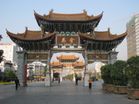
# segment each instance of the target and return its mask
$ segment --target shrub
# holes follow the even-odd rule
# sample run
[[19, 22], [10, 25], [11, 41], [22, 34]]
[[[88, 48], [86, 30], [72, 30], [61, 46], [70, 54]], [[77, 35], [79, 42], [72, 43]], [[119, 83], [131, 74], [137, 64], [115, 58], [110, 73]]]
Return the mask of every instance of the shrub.
[[135, 56], [137, 57], [132, 57], [127, 60], [127, 74], [129, 82], [130, 87], [135, 88], [139, 88], [139, 56]]
[[124, 86], [126, 86], [128, 81], [127, 78], [126, 74], [126, 70], [124, 69], [126, 69], [126, 65], [127, 65], [125, 61], [117, 60], [119, 61], [117, 61], [113, 64], [113, 68], [111, 70], [111, 74], [110, 72], [111, 76], [111, 77], [113, 81], [112, 83], [115, 85]]
[[3, 71], [2, 73], [0, 69], [0, 81], [3, 81]]
[[111, 69], [114, 67], [110, 64], [106, 65], [101, 67], [101, 75], [104, 82], [104, 83], [108, 84], [112, 84], [111, 73]]

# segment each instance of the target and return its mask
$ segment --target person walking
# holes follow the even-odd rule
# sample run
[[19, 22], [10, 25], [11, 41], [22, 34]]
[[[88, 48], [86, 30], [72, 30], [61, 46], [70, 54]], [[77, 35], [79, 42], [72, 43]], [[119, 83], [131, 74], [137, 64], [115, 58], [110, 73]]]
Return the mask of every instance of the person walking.
[[75, 85], [78, 85], [78, 76], [75, 72]]
[[15, 89], [17, 90], [20, 85], [19, 80], [16, 76], [15, 81]]
[[89, 79], [88, 81], [88, 85], [89, 89], [92, 89], [92, 79]]

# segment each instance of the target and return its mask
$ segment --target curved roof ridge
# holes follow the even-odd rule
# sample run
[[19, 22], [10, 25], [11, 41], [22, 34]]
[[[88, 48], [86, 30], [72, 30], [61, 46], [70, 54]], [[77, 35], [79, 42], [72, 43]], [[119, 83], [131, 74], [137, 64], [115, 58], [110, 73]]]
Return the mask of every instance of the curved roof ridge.
[[[31, 40], [29, 41], [34, 40], [43, 40], [47, 38], [51, 37], [55, 35], [55, 33], [49, 33], [44, 35], [46, 36], [42, 37], [41, 31], [40, 34], [38, 30], [38, 32], [34, 31], [30, 32], [27, 30], [28, 32], [26, 33], [26, 37], [24, 37], [25, 33], [25, 32], [21, 34], [17, 33], [17, 34], [11, 32], [7, 30], [6, 31], [6, 32], [9, 36], [11, 38], [15, 38], [21, 40]], [[36, 33], [35, 34], [35, 32], [36, 32]]]
[[22, 32], [13, 33], [7, 30], [9, 29], [6, 29], [6, 34], [7, 32], [15, 35], [22, 35], [27, 33], [28, 32], [41, 32], [41, 30], [31, 30], [26, 27], [26, 29]]
[[84, 13], [59, 13], [55, 12], [56, 13], [47, 14], [49, 15], [53, 15], [51, 14], [58, 15], [87, 15]]
[[96, 33], [108, 33], [108, 31], [106, 30], [104, 31], [93, 31]]
[[79, 33], [79, 36], [85, 38], [89, 40], [100, 41], [112, 41], [123, 38], [127, 35], [127, 32], [125, 32], [121, 34], [117, 35], [111, 34], [108, 36], [107, 32], [105, 32], [105, 35], [102, 31], [100, 35], [99, 33], [100, 33], [99, 31], [96, 35], [95, 33], [95, 38], [90, 36], [92, 35], [90, 33], [90, 35], [83, 33], [85, 34]]
[[93, 16], [95, 15], [88, 15], [88, 14], [83, 12], [83, 13], [68, 14], [58, 13], [53, 13], [53, 12], [46, 15], [47, 14], [41, 15], [39, 14], [34, 11], [35, 18], [37, 19], [38, 17], [46, 20], [48, 19], [49, 20], [70, 20], [68, 21], [72, 20], [79, 21], [77, 20], [82, 21], [86, 21], [92, 19], [101, 19], [102, 15], [103, 17], [103, 11], [101, 14], [97, 15]]
[[58, 15], [87, 15], [87, 11], [84, 9], [82, 13], [64, 13], [52, 12], [55, 10], [51, 9], [48, 14], [49, 15], [53, 14]]
[[27, 32], [41, 32], [41, 30], [27, 30]]
[[101, 13], [98, 15], [93, 16], [95, 15], [88, 16], [92, 18], [90, 19], [95, 18], [93, 19], [97, 18], [95, 19], [100, 18], [101, 19], [103, 15], [103, 12], [102, 10], [102, 13]]

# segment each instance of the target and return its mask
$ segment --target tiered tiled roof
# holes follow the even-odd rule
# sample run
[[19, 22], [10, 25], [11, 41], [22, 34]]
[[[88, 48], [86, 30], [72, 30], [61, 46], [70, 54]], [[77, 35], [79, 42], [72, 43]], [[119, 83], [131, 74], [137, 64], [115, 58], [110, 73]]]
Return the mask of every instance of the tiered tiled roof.
[[43, 35], [41, 31], [34, 31], [26, 29], [24, 33], [17, 33], [17, 34], [10, 32], [7, 30], [7, 33], [11, 39], [14, 38], [18, 40], [24, 40], [22, 41], [28, 40], [26, 41], [31, 41], [38, 40], [36, 41], [41, 40], [48, 39], [56, 34], [54, 33], [44, 33]]
[[122, 34], [118, 35], [114, 34], [111, 34], [110, 31], [104, 31], [102, 32], [94, 31], [94, 33], [88, 33], [90, 34], [84, 33], [79, 33], [80, 38], [81, 42], [81, 44], [86, 44], [88, 50], [97, 50], [110, 51], [115, 48], [117, 47], [117, 45], [121, 43], [126, 36], [127, 34], [126, 32]]
[[[67, 14], [53, 13], [53, 11], [50, 11], [48, 15], [44, 15], [42, 16], [38, 14], [35, 12], [34, 14], [39, 26], [40, 26], [42, 31], [34, 31], [28, 30], [26, 27], [26, 31], [23, 33], [19, 33], [15, 34], [8, 31], [7, 32], [7, 33], [12, 40], [21, 47], [26, 50], [48, 50], [52, 47], [52, 43], [54, 46], [56, 42], [59, 42], [59, 44], [66, 44], [66, 42], [72, 44], [72, 43], [80, 45], [84, 48], [91, 51], [92, 50], [97, 50], [110, 51], [123, 41], [127, 34], [126, 32], [122, 34], [118, 35], [114, 34], [111, 34], [109, 28], [108, 31], [95, 31], [95, 27], [97, 26], [103, 15], [103, 13], [99, 14], [101, 15], [93, 16], [89, 16], [85, 10], [84, 11], [83, 13], [75, 14]], [[65, 41], [63, 37], [59, 38], [55, 38], [55, 32], [75, 32], [77, 36], [77, 38], [73, 40], [72, 38], [68, 40], [67, 39], [69, 38], [64, 38], [66, 39]], [[79, 58], [72, 56], [59, 56], [61, 57], [57, 57], [61, 60], [75, 60]], [[79, 36], [81, 38], [78, 38], [78, 34]], [[60, 40], [63, 39], [62, 41]], [[76, 41], [79, 40], [78, 42]]]
[[51, 63], [51, 66], [54, 67], [72, 67], [77, 68], [84, 67], [85, 64], [83, 63], [85, 62], [79, 61], [72, 63], [63, 63], [56, 61], [55, 61]]
[[8, 36], [17, 44], [21, 47], [26, 50], [49, 50], [51, 48], [51, 44], [54, 44], [55, 34], [56, 33], [44, 33], [44, 34], [40, 31], [33, 31], [26, 29], [27, 30], [23, 33], [17, 33], [17, 34], [9, 32], [7, 29], [7, 32]]
[[34, 12], [34, 14], [37, 20], [40, 18], [41, 19], [53, 21], [88, 21], [92, 20], [99, 19], [102, 17], [103, 13], [100, 14], [96, 16], [91, 15], [93, 16], [89, 16], [85, 10], [83, 13], [71, 14], [54, 13], [53, 11], [50, 11], [48, 15], [46, 15], [44, 14], [43, 16], [38, 14], [39, 13]]
[[128, 34], [126, 32], [122, 34], [118, 35], [116, 34], [112, 34], [108, 31], [95, 31], [94, 34], [90, 33], [92, 34], [83, 33], [79, 33], [79, 36], [83, 39], [91, 40], [100, 41], [112, 41], [121, 39], [125, 39], [123, 38]]
[[37, 22], [39, 26], [44, 28], [46, 30], [44, 31], [55, 32], [53, 31], [64, 32], [62, 31], [66, 32], [68, 31], [69, 32], [80, 32], [78, 31], [85, 33], [85, 32], [89, 32], [93, 31], [96, 26], [97, 28], [97, 26], [99, 23], [103, 15], [103, 12], [100, 14], [96, 16], [91, 15], [90, 17], [84, 9], [84, 12], [83, 13], [73, 14], [67, 14], [53, 13], [53, 11], [50, 11], [48, 15], [42, 15], [44, 16], [37, 14], [39, 13], [34, 12], [35, 17]]
[[61, 62], [57, 61], [53, 61], [50, 65], [53, 67], [62, 67], [63, 66]]
[[72, 67], [72, 63], [64, 63], [63, 66], [66, 67]]
[[73, 63], [73, 66], [74, 68], [83, 67], [85, 66], [85, 63], [82, 61], [75, 61], [77, 62]]
[[74, 55], [61, 55], [56, 58], [59, 60], [78, 60], [80, 58]]

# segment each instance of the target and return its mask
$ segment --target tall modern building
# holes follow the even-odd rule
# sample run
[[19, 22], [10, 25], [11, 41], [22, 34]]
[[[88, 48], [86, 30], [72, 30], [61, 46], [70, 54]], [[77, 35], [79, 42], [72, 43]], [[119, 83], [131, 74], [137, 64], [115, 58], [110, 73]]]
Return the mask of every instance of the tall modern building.
[[128, 58], [132, 57], [133, 56], [139, 55], [139, 14], [136, 14], [136, 16], [135, 14], [127, 24], [127, 45], [128, 47], [127, 46], [128, 54]]
[[17, 54], [16, 56], [17, 46], [13, 43], [0, 43], [0, 50], [1, 48], [4, 52], [3, 55], [5, 60], [10, 61], [13, 63], [16, 63], [17, 61]]
[[0, 50], [3, 50], [3, 57], [4, 55], [3, 60], [5, 60], [1, 63], [0, 64], [0, 69], [3, 70], [4, 70], [4, 67], [5, 63], [10, 63], [14, 65], [14, 67], [17, 63], [17, 54], [16, 53], [17, 49], [17, 45], [16, 45], [13, 43], [0, 43]]

